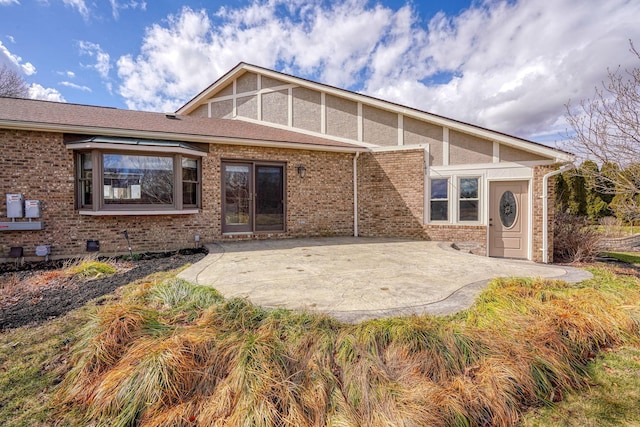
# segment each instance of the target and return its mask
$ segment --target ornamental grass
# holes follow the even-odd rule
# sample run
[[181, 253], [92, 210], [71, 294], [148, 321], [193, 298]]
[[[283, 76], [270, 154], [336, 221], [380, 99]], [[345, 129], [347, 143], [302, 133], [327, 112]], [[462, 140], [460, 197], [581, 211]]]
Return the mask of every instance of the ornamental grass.
[[547, 280], [495, 279], [469, 310], [450, 317], [412, 316], [367, 321], [355, 325], [343, 324], [326, 315], [260, 308], [243, 299], [223, 299], [214, 289], [195, 285], [173, 278], [157, 284], [147, 283], [128, 288], [119, 301], [97, 308], [73, 350], [73, 367], [58, 390], [57, 403], [61, 411], [71, 409], [85, 413], [87, 425], [110, 426], [433, 426], [516, 425], [525, 409], [560, 400], [565, 392], [585, 386], [585, 364], [600, 350], [638, 338], [640, 321], [638, 279], [613, 280], [600, 270], [594, 279], [578, 284]]

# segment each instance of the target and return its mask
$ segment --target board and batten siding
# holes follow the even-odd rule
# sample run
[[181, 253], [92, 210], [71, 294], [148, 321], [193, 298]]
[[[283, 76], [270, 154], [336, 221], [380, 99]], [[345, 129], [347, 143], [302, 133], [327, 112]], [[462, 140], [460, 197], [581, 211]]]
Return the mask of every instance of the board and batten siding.
[[487, 139], [454, 130], [410, 115], [398, 113], [354, 100], [247, 71], [219, 90], [190, 114], [198, 116], [230, 119], [240, 118], [272, 124], [298, 131], [381, 147], [429, 145], [429, 166], [481, 164], [501, 162], [530, 162], [547, 160], [542, 156], [493, 142]]

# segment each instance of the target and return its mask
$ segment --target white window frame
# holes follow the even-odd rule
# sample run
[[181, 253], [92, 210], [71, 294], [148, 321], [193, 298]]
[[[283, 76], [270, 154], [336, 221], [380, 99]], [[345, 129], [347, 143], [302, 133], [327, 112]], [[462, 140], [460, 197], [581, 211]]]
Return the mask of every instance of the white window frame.
[[[429, 224], [450, 224], [453, 218], [452, 213], [452, 176], [431, 176], [428, 181], [428, 206], [429, 210], [427, 218]], [[447, 180], [447, 220], [431, 220], [431, 201], [442, 201], [445, 199], [432, 199], [432, 180]]]
[[[486, 203], [485, 185], [486, 177], [480, 173], [467, 174], [463, 173], [459, 174], [453, 174], [443, 175], [430, 175], [428, 181], [428, 201], [427, 205], [428, 209], [427, 216], [428, 219], [427, 224], [438, 225], [472, 225], [484, 225], [484, 219], [485, 215], [484, 211]], [[460, 221], [459, 217], [460, 213], [459, 204], [462, 199], [460, 197], [460, 180], [469, 178], [478, 179], [478, 221]], [[431, 181], [443, 179], [448, 180], [448, 220], [431, 220], [431, 203], [433, 200], [431, 196]], [[444, 199], [435, 199], [439, 201]]]
[[[455, 223], [461, 225], [479, 225], [483, 224], [483, 216], [482, 214], [484, 206], [484, 197], [483, 184], [484, 180], [482, 176], [476, 174], [472, 175], [456, 175], [456, 188], [455, 199], [456, 219]], [[460, 202], [466, 200], [477, 200], [478, 204], [478, 213], [477, 220], [473, 221], [464, 220], [460, 220]], [[461, 182], [464, 179], [476, 179], [478, 183], [478, 195], [477, 199], [468, 198], [464, 199], [460, 196]]]

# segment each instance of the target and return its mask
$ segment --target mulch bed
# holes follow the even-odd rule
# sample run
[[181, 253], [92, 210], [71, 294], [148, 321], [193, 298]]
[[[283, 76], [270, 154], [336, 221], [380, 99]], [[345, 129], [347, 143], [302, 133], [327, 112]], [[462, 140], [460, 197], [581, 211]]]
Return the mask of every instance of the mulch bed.
[[45, 275], [49, 272], [63, 267], [62, 261], [26, 264], [18, 268], [12, 263], [0, 265], [0, 286], [13, 281], [16, 287], [0, 300], [0, 330], [19, 327], [35, 322], [39, 323], [65, 314], [82, 306], [92, 299], [112, 293], [117, 288], [147, 276], [155, 272], [172, 270], [189, 263], [194, 263], [202, 259], [207, 254], [205, 249], [194, 250], [188, 249], [175, 252], [152, 253], [144, 254], [137, 260], [123, 262], [115, 274], [99, 278], [86, 280], [72, 277], [53, 277], [45, 286], [35, 289], [31, 287], [20, 292], [20, 283], [38, 275]]

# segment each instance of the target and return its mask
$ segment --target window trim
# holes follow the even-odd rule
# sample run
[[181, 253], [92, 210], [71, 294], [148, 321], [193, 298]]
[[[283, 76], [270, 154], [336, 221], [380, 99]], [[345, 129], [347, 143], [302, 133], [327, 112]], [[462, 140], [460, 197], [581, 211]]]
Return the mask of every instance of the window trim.
[[[180, 150], [172, 150], [167, 147], [147, 146], [131, 146], [125, 145], [112, 147], [116, 144], [104, 144], [93, 143], [89, 144], [82, 144], [82, 149], [74, 149], [74, 157], [76, 165], [75, 188], [75, 205], [80, 215], [162, 215], [191, 214], [200, 212], [202, 204], [202, 158], [207, 155], [201, 151], [189, 150], [176, 146]], [[173, 158], [173, 204], [131, 204], [111, 205], [104, 202], [104, 181], [103, 158], [105, 154], [136, 155], [167, 157]], [[188, 158], [197, 160], [198, 178], [196, 193], [196, 205], [183, 205], [182, 173], [182, 158]], [[81, 185], [82, 155], [91, 153], [92, 169], [92, 205], [83, 205], [83, 189]]]
[[[429, 216], [428, 216], [430, 224], [450, 224], [452, 219], [452, 211], [451, 207], [452, 201], [452, 187], [451, 182], [452, 178], [448, 176], [439, 176], [435, 177], [430, 177], [428, 183], [429, 181]], [[447, 201], [447, 220], [433, 220], [431, 214], [432, 214], [431, 203], [434, 201], [444, 201]], [[447, 198], [445, 199], [440, 198], [435, 200], [432, 196], [432, 182], [435, 180], [446, 180], [447, 184]]]
[[[484, 225], [485, 193], [484, 189], [485, 176], [481, 173], [466, 174], [464, 173], [458, 174], [454, 173], [445, 175], [430, 175], [428, 181], [428, 220], [427, 224], [436, 225], [442, 225], [471, 226]], [[460, 221], [460, 201], [467, 200], [477, 200], [475, 199], [462, 199], [460, 196], [460, 180], [474, 178], [478, 180], [478, 221]], [[434, 199], [431, 196], [432, 187], [430, 183], [434, 180], [446, 180], [448, 181], [448, 220], [431, 220], [431, 203]], [[436, 200], [445, 200], [443, 199], [435, 199]]]
[[[456, 223], [462, 225], [476, 225], [482, 223], [482, 208], [483, 204], [482, 199], [482, 177], [478, 175], [458, 175], [456, 178], [457, 185], [456, 200]], [[477, 220], [460, 220], [460, 203], [463, 201], [477, 201]], [[460, 193], [462, 187], [460, 182], [464, 179], [477, 179], [477, 198], [462, 198]]]

